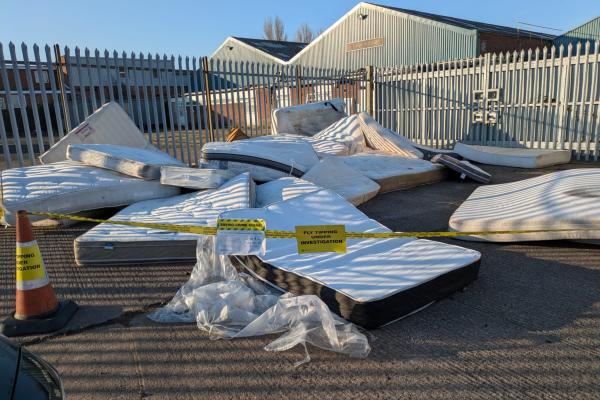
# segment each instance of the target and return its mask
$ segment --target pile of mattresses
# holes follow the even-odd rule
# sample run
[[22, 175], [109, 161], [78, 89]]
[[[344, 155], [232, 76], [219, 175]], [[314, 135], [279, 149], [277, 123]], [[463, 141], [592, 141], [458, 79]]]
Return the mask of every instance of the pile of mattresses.
[[[423, 159], [424, 155], [411, 141], [383, 127], [366, 113], [348, 116], [339, 112], [344, 103], [335, 99], [330, 102], [317, 103], [274, 110], [273, 121], [278, 121], [273, 128], [273, 135], [241, 140], [230, 143], [216, 142], [206, 143], [202, 149], [202, 160], [214, 169], [225, 169], [236, 173], [249, 172], [256, 182], [267, 182], [285, 177], [301, 178], [320, 187], [333, 190], [355, 205], [360, 205], [380, 193], [406, 189], [443, 180], [447, 175], [447, 170], [443, 165]], [[285, 128], [309, 120], [316, 120], [312, 130], [306, 129], [299, 133], [297, 129]], [[324, 121], [332, 122], [323, 128]]]
[[[1, 205], [3, 212], [3, 224], [14, 225], [16, 213], [20, 210], [64, 214], [86, 214], [101, 209], [125, 206], [140, 201], [174, 196], [180, 193], [180, 187], [161, 184], [159, 180], [161, 166], [182, 166], [183, 164], [169, 155], [160, 151], [147, 142], [143, 135], [117, 103], [108, 103], [89, 116], [84, 122], [65, 136], [40, 157], [41, 165], [10, 169], [1, 172]], [[31, 215], [33, 223], [48, 225], [49, 221], [43, 216]], [[97, 143], [104, 141], [109, 144]]]
[[[341, 99], [302, 107], [297, 110], [276, 112], [273, 116], [279, 134], [224, 143], [206, 143], [202, 149], [202, 164], [192, 169], [152, 146], [118, 105], [110, 103], [99, 109], [42, 156], [43, 165], [2, 171], [2, 206], [6, 223], [14, 224], [17, 210], [73, 214], [113, 207], [120, 208], [108, 220], [95, 226], [74, 240], [75, 261], [80, 266], [191, 262], [196, 259], [198, 235], [186, 229], [157, 229], [166, 225], [215, 227], [218, 218], [265, 219], [268, 229], [291, 231], [298, 225], [344, 224], [347, 231], [388, 233], [389, 229], [366, 216], [355, 207], [380, 193], [438, 181], [444, 178], [445, 167], [423, 159], [419, 149], [394, 137], [374, 121], [359, 115], [347, 116]], [[366, 328], [375, 328], [415, 312], [472, 282], [477, 277], [480, 254], [475, 251], [438, 242], [413, 238], [389, 238], [385, 239], [350, 239], [345, 254], [331, 253], [298, 254], [294, 239], [267, 239], [266, 253], [259, 256], [231, 256], [237, 267], [282, 290], [297, 294], [312, 294], [322, 299], [330, 309], [347, 319]]]

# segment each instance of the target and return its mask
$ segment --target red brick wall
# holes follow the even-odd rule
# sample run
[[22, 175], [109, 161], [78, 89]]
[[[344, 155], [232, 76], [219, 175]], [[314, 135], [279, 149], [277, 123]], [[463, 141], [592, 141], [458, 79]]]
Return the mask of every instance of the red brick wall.
[[541, 49], [546, 46], [549, 47], [553, 44], [550, 40], [544, 40], [536, 38], [531, 38], [524, 34], [519, 36], [509, 35], [505, 35], [494, 33], [485, 33], [481, 32], [479, 35], [480, 54], [489, 53], [495, 53], [519, 50], [535, 49], [537, 46]]

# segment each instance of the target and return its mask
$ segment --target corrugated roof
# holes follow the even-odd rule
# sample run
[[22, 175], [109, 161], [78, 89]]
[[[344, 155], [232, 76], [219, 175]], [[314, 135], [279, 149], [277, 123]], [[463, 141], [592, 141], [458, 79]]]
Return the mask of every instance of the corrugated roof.
[[461, 28], [477, 30], [481, 32], [485, 32], [533, 37], [550, 40], [554, 39], [555, 35], [503, 26], [468, 20], [418, 11], [405, 9], [373, 3], [368, 3], [376, 6], [431, 20], [456, 26]]
[[571, 43], [575, 46], [580, 41], [584, 47], [586, 41], [590, 41], [592, 45], [592, 52], [593, 50], [593, 42], [600, 40], [600, 16], [598, 16], [577, 27], [572, 29], [557, 37], [555, 40], [556, 45], [564, 44], [565, 46]]
[[307, 43], [292, 42], [286, 41], [280, 41], [261, 39], [234, 37], [234, 39], [238, 40], [284, 61], [288, 61], [296, 54], [305, 47], [306, 47]]

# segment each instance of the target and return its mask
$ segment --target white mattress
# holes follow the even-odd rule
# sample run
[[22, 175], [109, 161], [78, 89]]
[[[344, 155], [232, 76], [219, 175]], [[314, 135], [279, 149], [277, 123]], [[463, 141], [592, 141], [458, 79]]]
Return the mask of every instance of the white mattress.
[[143, 149], [119, 145], [103, 144], [73, 144], [68, 146], [67, 151], [67, 158], [70, 160], [81, 162], [87, 165], [108, 169], [127, 175], [143, 179], [152, 180], [160, 179], [160, 167], [166, 165], [183, 166], [184, 164], [167, 154], [161, 151], [153, 149]]
[[287, 200], [308, 193], [320, 190], [321, 188], [310, 182], [294, 177], [284, 177], [258, 185], [256, 191], [256, 207], [264, 207], [273, 203]]
[[274, 170], [280, 173], [274, 179], [288, 175], [301, 176], [320, 160], [312, 146], [302, 139], [286, 136], [266, 136], [231, 142], [209, 142], [204, 145], [202, 151], [202, 157], [206, 160], [228, 161], [228, 169], [230, 168], [229, 164], [234, 163], [253, 165]]
[[457, 231], [522, 230], [564, 229], [595, 228], [595, 231], [577, 232], [554, 232], [461, 237], [466, 240], [480, 240], [502, 242], [566, 239], [600, 239], [600, 168], [585, 168], [560, 171], [516, 182], [494, 185], [481, 186], [475, 190], [450, 218], [449, 224], [450, 230]]
[[296, 134], [300, 135], [311, 136], [317, 133], [334, 122], [346, 116], [345, 109], [345, 102], [341, 99], [337, 98], [323, 102], [306, 104], [276, 109], [272, 113], [272, 134]]
[[88, 117], [77, 127], [72, 130], [58, 142], [42, 155], [40, 157], [40, 161], [44, 164], [67, 160], [67, 146], [71, 144], [78, 144], [82, 143], [93, 144], [113, 144], [145, 149], [149, 149], [154, 148], [146, 139], [142, 133], [131, 119], [118, 103], [114, 102], [109, 102], [101, 107]]
[[523, 168], [542, 168], [548, 166], [569, 163], [572, 153], [568, 150], [554, 150], [538, 149], [516, 148], [487, 146], [469, 145], [461, 143], [455, 143], [454, 151], [464, 158], [481, 163], [494, 165]]
[[[454, 270], [476, 263], [481, 255], [476, 251], [434, 241], [411, 238], [391, 239], [348, 239], [347, 253], [317, 253], [297, 254], [296, 239], [267, 239], [266, 253], [258, 258], [261, 262], [267, 264], [284, 273], [283, 280], [294, 276], [314, 282], [336, 292], [322, 299], [332, 308], [337, 308], [330, 302], [339, 298], [338, 293], [359, 303], [375, 302], [406, 291]], [[266, 221], [267, 229], [280, 230], [294, 230], [296, 225], [313, 225], [342, 224], [346, 226], [346, 231], [359, 232], [389, 232], [387, 228], [368, 217], [330, 190], [321, 190], [293, 198], [287, 201], [273, 204], [263, 209], [237, 210], [222, 213], [221, 218], [261, 218]], [[256, 268], [256, 274], [273, 283], [281, 274], [275, 271], [265, 278]], [[388, 322], [399, 317], [394, 315], [394, 307], [388, 307]], [[382, 322], [363, 321], [362, 325], [376, 326]], [[301, 291], [307, 286], [300, 283], [293, 291]], [[352, 316], [345, 315], [342, 308], [342, 315], [352, 320]], [[326, 291], [318, 290], [321, 296]], [[364, 318], [370, 318], [368, 312]]]
[[377, 195], [381, 187], [375, 182], [361, 173], [349, 166], [342, 160], [337, 157], [329, 157], [322, 160], [305, 174], [301, 178], [323, 188], [332, 190], [354, 205], [357, 206], [364, 203]]
[[290, 137], [292, 138], [301, 139], [311, 144], [317, 155], [321, 158], [328, 156], [337, 155], [349, 155], [349, 148], [344, 143], [333, 140], [323, 139], [319, 139], [314, 137], [310, 137], [298, 135], [286, 134], [285, 133], [277, 136], [281, 136]]
[[[195, 257], [196, 242], [199, 235], [189, 233], [175, 232], [102, 223], [76, 239], [74, 244], [75, 256], [77, 265], [140, 263], [179, 261], [193, 261]], [[111, 218], [111, 220], [171, 224], [179, 224], [201, 226], [216, 226], [216, 220], [220, 212], [232, 209], [254, 207], [254, 183], [248, 174], [242, 174], [230, 180], [218, 189], [196, 192], [169, 198], [139, 202], [124, 209]]]
[[366, 150], [367, 148], [362, 128], [357, 115], [347, 116], [333, 123], [313, 136], [314, 139], [324, 140], [336, 142], [347, 147], [347, 154], [352, 154], [361, 152]]
[[352, 168], [371, 179], [379, 184], [381, 193], [405, 189], [425, 184], [434, 183], [442, 180], [446, 177], [447, 171], [443, 166], [419, 159], [411, 159], [392, 154], [373, 151], [365, 152], [339, 158]]
[[[10, 225], [14, 225], [17, 211], [22, 210], [72, 214], [89, 210], [126, 205], [143, 200], [173, 196], [179, 194], [179, 188], [160, 185], [159, 181], [147, 181], [126, 176], [103, 169], [87, 166], [70, 161], [12, 169], [2, 171], [2, 186], [3, 190], [2, 207], [5, 212], [5, 222]], [[32, 221], [45, 218], [30, 216]]]
[[223, 169], [199, 168], [192, 168], [172, 166], [164, 166], [160, 168], [160, 182], [165, 185], [175, 186], [193, 189], [212, 189], [221, 186], [236, 175], [234, 172]]
[[372, 149], [382, 151], [412, 159], [423, 158], [423, 153], [417, 149], [409, 139], [382, 126], [366, 112], [361, 112], [357, 116], [363, 131], [367, 145]]

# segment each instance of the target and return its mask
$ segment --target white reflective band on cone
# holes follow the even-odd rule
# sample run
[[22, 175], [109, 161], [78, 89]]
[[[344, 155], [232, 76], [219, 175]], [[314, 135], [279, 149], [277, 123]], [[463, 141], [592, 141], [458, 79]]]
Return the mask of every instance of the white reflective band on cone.
[[49, 284], [49, 280], [46, 276], [45, 278], [33, 280], [29, 280], [17, 281], [16, 284], [16, 289], [19, 290], [30, 290], [39, 288], [45, 286]]

